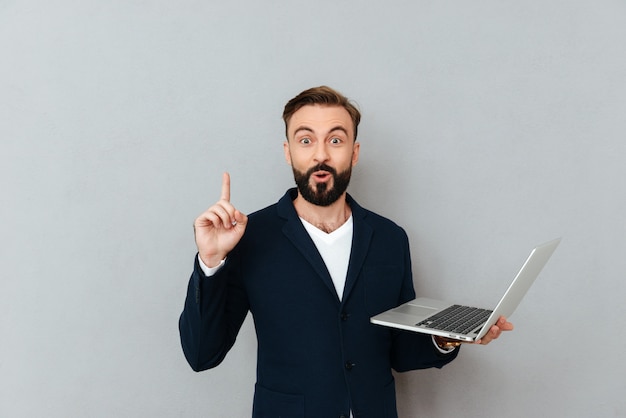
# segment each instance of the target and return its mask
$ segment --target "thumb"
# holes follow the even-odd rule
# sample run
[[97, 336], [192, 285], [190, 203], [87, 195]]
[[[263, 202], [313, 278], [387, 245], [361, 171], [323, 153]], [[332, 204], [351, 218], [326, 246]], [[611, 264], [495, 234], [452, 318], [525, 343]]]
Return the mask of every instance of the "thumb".
[[248, 218], [247, 216], [238, 210], [236, 210], [234, 214], [234, 218], [237, 224], [237, 225], [241, 225], [245, 226], [247, 224]]

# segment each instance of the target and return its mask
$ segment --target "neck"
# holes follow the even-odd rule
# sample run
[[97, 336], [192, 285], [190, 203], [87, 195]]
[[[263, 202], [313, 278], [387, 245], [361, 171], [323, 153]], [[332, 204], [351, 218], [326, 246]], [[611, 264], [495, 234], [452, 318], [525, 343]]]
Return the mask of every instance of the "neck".
[[351, 213], [350, 206], [347, 204], [345, 192], [336, 202], [328, 206], [321, 206], [315, 205], [307, 201], [299, 194], [294, 201], [294, 206], [299, 217], [305, 220], [319, 229], [327, 233], [331, 233], [343, 225], [348, 219]]

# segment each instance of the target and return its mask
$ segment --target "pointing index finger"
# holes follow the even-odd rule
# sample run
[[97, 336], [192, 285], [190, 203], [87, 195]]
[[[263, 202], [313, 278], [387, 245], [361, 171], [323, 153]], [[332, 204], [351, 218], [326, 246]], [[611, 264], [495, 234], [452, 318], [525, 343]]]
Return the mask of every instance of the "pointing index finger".
[[228, 172], [223, 173], [222, 185], [221, 196], [220, 200], [230, 201], [230, 177]]

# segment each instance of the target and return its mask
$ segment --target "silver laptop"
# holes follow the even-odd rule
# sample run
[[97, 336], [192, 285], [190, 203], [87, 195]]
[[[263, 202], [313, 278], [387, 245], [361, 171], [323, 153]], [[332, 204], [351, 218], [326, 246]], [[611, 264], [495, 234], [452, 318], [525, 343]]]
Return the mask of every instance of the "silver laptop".
[[371, 323], [407, 330], [436, 335], [449, 338], [472, 342], [481, 339], [496, 322], [500, 316], [510, 317], [530, 287], [553, 253], [562, 239], [558, 238], [534, 248], [494, 310], [477, 308], [420, 297], [371, 318]]

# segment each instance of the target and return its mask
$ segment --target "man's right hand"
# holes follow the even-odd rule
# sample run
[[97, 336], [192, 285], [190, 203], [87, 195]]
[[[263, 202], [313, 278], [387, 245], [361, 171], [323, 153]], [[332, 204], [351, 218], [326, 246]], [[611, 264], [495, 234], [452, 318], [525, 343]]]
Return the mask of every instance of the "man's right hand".
[[228, 173], [223, 173], [222, 188], [220, 200], [199, 216], [194, 223], [195, 238], [200, 258], [205, 265], [209, 267], [215, 267], [222, 261], [241, 239], [245, 231], [248, 219], [246, 215], [237, 210], [230, 202], [230, 177]]

